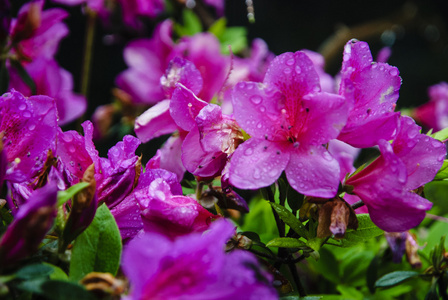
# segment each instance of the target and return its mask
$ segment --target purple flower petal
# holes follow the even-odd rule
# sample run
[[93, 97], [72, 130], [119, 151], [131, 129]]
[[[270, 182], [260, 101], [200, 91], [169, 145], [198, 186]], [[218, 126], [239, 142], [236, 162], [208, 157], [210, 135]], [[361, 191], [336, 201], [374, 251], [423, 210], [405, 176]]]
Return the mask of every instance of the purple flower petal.
[[177, 125], [181, 128], [186, 131], [190, 131], [195, 125], [195, 119], [202, 108], [204, 108], [208, 103], [200, 99], [190, 90], [181, 84], [178, 84], [177, 88], [174, 90], [170, 104], [170, 113]]
[[338, 162], [332, 157], [324, 147], [320, 146], [310, 146], [306, 147], [299, 147], [298, 150], [290, 152], [290, 159], [285, 171], [288, 181], [293, 188], [304, 195], [317, 197], [328, 198], [334, 197], [338, 189], [339, 183], [339, 175], [340, 171]]
[[288, 164], [290, 159], [290, 151], [286, 151], [284, 144], [267, 141], [254, 138], [251, 138], [238, 147], [232, 156], [230, 169], [229, 171], [231, 184], [236, 187], [248, 189], [255, 189], [271, 185], [281, 174]]
[[136, 119], [135, 124], [135, 132], [138, 138], [143, 142], [147, 142], [154, 138], [159, 137], [159, 136], [172, 133], [177, 130], [177, 126], [170, 114], [170, 100], [167, 99], [160, 102], [155, 105], [147, 110]]

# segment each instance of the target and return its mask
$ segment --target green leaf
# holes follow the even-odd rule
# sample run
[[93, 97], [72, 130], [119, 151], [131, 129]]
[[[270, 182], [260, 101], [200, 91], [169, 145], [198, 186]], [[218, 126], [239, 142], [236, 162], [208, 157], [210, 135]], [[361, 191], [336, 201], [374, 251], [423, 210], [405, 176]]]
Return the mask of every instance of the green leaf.
[[257, 232], [262, 242], [266, 242], [278, 236], [278, 231], [272, 211], [272, 207], [268, 204], [270, 203], [261, 198], [261, 195], [258, 195], [249, 202], [249, 209], [250, 213], [245, 216], [243, 225], [240, 227], [241, 231], [248, 231]]
[[228, 27], [224, 32], [219, 39], [221, 43], [221, 52], [225, 54], [230, 54], [229, 48], [229, 44], [230, 45], [233, 53], [240, 53], [243, 49], [247, 48], [247, 29], [244, 27]]
[[79, 183], [74, 185], [63, 191], [59, 191], [57, 196], [58, 202], [58, 206], [59, 206], [65, 203], [75, 195], [90, 185], [90, 183], [86, 182], [81, 182]]
[[433, 138], [442, 142], [445, 142], [448, 138], [448, 127], [441, 130], [431, 134], [429, 136]]
[[448, 178], [448, 160], [446, 159], [445, 159], [442, 166], [437, 173], [434, 179], [434, 181], [436, 181], [443, 180]]
[[22, 268], [16, 272], [16, 277], [20, 279], [27, 280], [49, 276], [54, 272], [53, 268], [47, 265], [41, 264], [31, 264], [33, 265], [28, 265]]
[[288, 186], [287, 189], [287, 202], [293, 211], [298, 211], [302, 205], [304, 200], [304, 196], [298, 192], [290, 186]]
[[44, 262], [43, 263], [43, 264], [53, 269], [53, 272], [49, 275], [50, 279], [55, 280], [64, 280], [64, 281], [68, 280], [68, 276], [67, 275], [60, 267]]
[[177, 24], [177, 22], [174, 26], [176, 33], [180, 36], [188, 35], [191, 36], [198, 33], [202, 31], [202, 25], [200, 20], [193, 11], [192, 11], [188, 9], [184, 9], [182, 13], [182, 15], [183, 25]]
[[396, 271], [391, 273], [390, 273], [383, 276], [381, 278], [376, 281], [375, 286], [378, 287], [389, 287], [394, 286], [403, 282], [404, 281], [417, 276], [419, 275], [419, 273], [414, 271]]
[[17, 71], [20, 77], [30, 89], [32, 95], [36, 95], [36, 85], [34, 81], [31, 77], [26, 70], [19, 61], [12, 59], [10, 61], [11, 66], [15, 68]]
[[304, 247], [308, 248], [306, 245], [306, 243], [298, 239], [285, 237], [279, 237], [281, 238], [277, 238], [273, 239], [266, 244], [266, 246], [271, 247], [294, 248], [300, 248]]
[[354, 287], [350, 286], [343, 285], [339, 285], [335, 288], [339, 291], [343, 297], [347, 297], [348, 299], [359, 300], [360, 300], [364, 299], [364, 295]]
[[22, 290], [38, 294], [49, 300], [77, 300], [81, 299], [86, 300], [95, 300], [96, 298], [81, 286], [77, 284], [66, 281], [54, 280], [29, 280], [21, 283], [18, 287]]
[[371, 220], [368, 214], [357, 214], [358, 222], [358, 230], [347, 230], [345, 237], [341, 240], [337, 240], [331, 239], [330, 240], [329, 244], [342, 247], [350, 247], [355, 245], [366, 241], [372, 238], [382, 235], [384, 231], [377, 227]]
[[221, 18], [216, 21], [210, 26], [208, 31], [215, 35], [218, 39], [220, 39], [224, 33], [226, 29], [227, 22], [226, 18]]
[[76, 238], [72, 252], [69, 276], [71, 280], [77, 281], [81, 279], [89, 273], [94, 271], [99, 272], [108, 272], [114, 275], [117, 273], [120, 261], [122, 246], [120, 233], [114, 218], [105, 204], [98, 208], [94, 219], [89, 227], [80, 235]]
[[289, 226], [298, 234], [303, 237], [307, 239], [309, 238], [309, 235], [303, 224], [288, 210], [284, 207], [278, 204], [270, 202], [272, 203], [270, 203], [281, 219]]

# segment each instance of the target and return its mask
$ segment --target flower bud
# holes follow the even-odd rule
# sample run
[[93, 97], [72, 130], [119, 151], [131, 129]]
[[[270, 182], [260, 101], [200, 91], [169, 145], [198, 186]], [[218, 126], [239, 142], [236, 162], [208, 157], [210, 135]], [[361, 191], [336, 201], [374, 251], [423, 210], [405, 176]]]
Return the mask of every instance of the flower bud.
[[28, 6], [26, 11], [20, 12], [15, 26], [11, 35], [12, 40], [15, 44], [32, 36], [36, 29], [40, 27], [42, 19], [41, 16], [42, 12], [42, 8], [43, 2], [41, 1], [32, 1]]
[[40, 243], [50, 228], [56, 215], [57, 188], [54, 183], [49, 182], [46, 186], [36, 190], [32, 193], [27, 203], [21, 206], [18, 211], [13, 222], [10, 225], [5, 233], [0, 240], [0, 266], [5, 266], [10, 265], [31, 254], [37, 250]]

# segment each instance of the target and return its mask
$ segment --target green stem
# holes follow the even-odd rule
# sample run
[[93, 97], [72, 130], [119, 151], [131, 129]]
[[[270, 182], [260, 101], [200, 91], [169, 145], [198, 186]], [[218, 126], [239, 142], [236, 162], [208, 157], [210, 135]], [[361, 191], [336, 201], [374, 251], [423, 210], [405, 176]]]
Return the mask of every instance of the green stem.
[[289, 263], [288, 266], [291, 273], [294, 281], [295, 283], [300, 297], [305, 297], [306, 295], [306, 293], [298, 275], [297, 269], [294, 263]]
[[[81, 82], [81, 93], [88, 99], [89, 86], [90, 80], [91, 63], [93, 55], [94, 47], [94, 38], [95, 34], [97, 14], [86, 7], [87, 13], [86, 31], [85, 38], [85, 45], [83, 57], [82, 75]], [[84, 119], [84, 117], [81, 118]]]

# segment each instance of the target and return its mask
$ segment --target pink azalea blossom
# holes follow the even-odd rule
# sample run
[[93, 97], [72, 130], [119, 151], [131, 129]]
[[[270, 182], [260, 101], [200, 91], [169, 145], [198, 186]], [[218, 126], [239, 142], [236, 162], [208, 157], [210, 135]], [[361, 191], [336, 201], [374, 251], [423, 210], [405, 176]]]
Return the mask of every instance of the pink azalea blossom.
[[55, 183], [47, 183], [47, 185], [34, 191], [31, 196], [32, 200], [20, 207], [14, 216], [14, 220], [0, 239], [0, 268], [13, 264], [19, 260], [24, 258], [29, 255], [34, 253], [38, 248], [45, 235], [50, 229], [56, 216], [57, 189]]
[[60, 40], [66, 36], [69, 32], [67, 26], [62, 22], [69, 14], [63, 10], [58, 8], [43, 10], [44, 0], [38, 0], [25, 4], [20, 10], [17, 19], [12, 21], [11, 32], [11, 39], [14, 43], [14, 51], [23, 61], [31, 61], [38, 57], [42, 56], [48, 59], [52, 59], [56, 53]]
[[444, 128], [448, 127], [448, 83], [442, 81], [441, 83], [431, 86], [428, 90], [430, 101], [416, 108], [414, 112], [414, 116], [418, 122], [419, 122], [425, 127], [430, 129], [431, 127], [434, 131], [438, 131]]
[[178, 195], [173, 191], [171, 186], [162, 178], [155, 178], [146, 188], [137, 190], [135, 196], [142, 211], [142, 219], [145, 232], [154, 232], [162, 234], [173, 239], [178, 236], [187, 234], [193, 232], [201, 232], [207, 230], [213, 218], [219, 218], [209, 212], [199, 204], [196, 200], [186, 196]]
[[238, 124], [252, 137], [237, 148], [231, 160], [230, 173], [230, 181], [232, 185], [241, 188], [254, 189], [270, 185], [285, 171], [289, 182], [292, 187], [303, 194], [318, 197], [333, 197], [336, 193], [339, 182], [339, 164], [322, 145], [337, 137], [347, 118], [347, 106], [344, 98], [338, 95], [320, 92], [319, 77], [306, 53], [300, 52], [286, 53], [275, 58], [271, 64], [262, 83], [248, 82], [241, 82], [235, 86], [233, 93], [234, 116]]
[[13, 90], [3, 95], [0, 99], [0, 132], [4, 133], [3, 140], [4, 150], [7, 156], [8, 166], [5, 179], [9, 181], [18, 182], [22, 182], [27, 181], [36, 176], [43, 166], [46, 159], [48, 150], [54, 150], [55, 146], [54, 143], [57, 129], [56, 110], [55, 102], [52, 98], [45, 96], [34, 96], [27, 98], [17, 91]]
[[418, 225], [425, 216], [425, 212], [432, 207], [432, 203], [411, 191], [432, 180], [442, 164], [446, 154], [446, 150], [442, 143], [423, 134], [419, 133], [419, 128], [410, 117], [401, 117], [398, 135], [392, 144], [384, 140], [379, 141], [381, 156], [365, 168], [347, 179], [346, 184], [353, 187], [353, 193], [360, 197], [366, 205], [373, 222], [384, 231], [397, 232], [405, 231]]
[[340, 95], [344, 96], [351, 105], [349, 116], [346, 124], [337, 138], [355, 147], [363, 148], [375, 146], [380, 139], [388, 140], [392, 138], [396, 131], [398, 125], [399, 113], [394, 111], [395, 105], [398, 98], [398, 93], [401, 83], [401, 79], [397, 68], [384, 63], [374, 63], [367, 43], [355, 40], [351, 40], [345, 45], [341, 75], [341, 82], [339, 92]]
[[[58, 124], [63, 125], [75, 120], [81, 116], [85, 111], [87, 107], [87, 103], [85, 97], [78, 94], [73, 93], [73, 79], [71, 74], [66, 70], [60, 67], [55, 60], [42, 57], [38, 57], [32, 62], [27, 64], [25, 68], [33, 80], [36, 85], [36, 94], [49, 96], [55, 99], [58, 113]], [[26, 96], [31, 96], [32, 94], [28, 85], [26, 85], [14, 69], [10, 67], [10, 88], [14, 88]]]
[[234, 233], [234, 228], [229, 222], [222, 220], [213, 223], [209, 232], [204, 234], [196, 233], [180, 237], [173, 241], [161, 235], [155, 234], [147, 234], [130, 242], [124, 250], [122, 267], [131, 284], [131, 290], [130, 299], [165, 299], [169, 300], [178, 299], [212, 299], [216, 300], [233, 299], [251, 299], [256, 300], [278, 299], [278, 295], [270, 284], [271, 278], [268, 274], [260, 269], [257, 259], [250, 253], [240, 250], [236, 250], [226, 254], [224, 250], [225, 243]]

